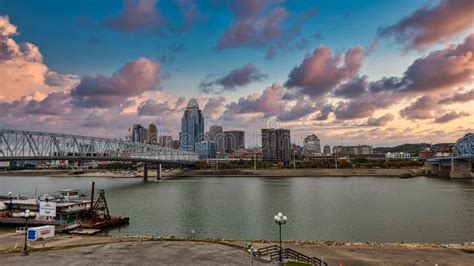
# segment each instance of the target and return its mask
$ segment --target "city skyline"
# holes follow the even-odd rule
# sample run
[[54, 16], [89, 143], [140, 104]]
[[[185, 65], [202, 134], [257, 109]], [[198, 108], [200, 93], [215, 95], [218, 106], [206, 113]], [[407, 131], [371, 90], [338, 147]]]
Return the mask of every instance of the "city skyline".
[[[104, 1], [97, 7], [88, 1], [72, 4], [44, 1], [40, 3], [0, 0], [0, 78], [2, 85], [0, 92], [0, 127], [82, 134], [109, 137], [123, 137], [132, 124], [155, 124], [159, 131], [178, 139], [182, 115], [189, 100], [194, 97], [202, 108], [206, 132], [211, 125], [222, 125], [225, 131], [244, 130], [247, 137], [259, 135], [260, 129], [274, 126], [291, 130], [292, 138], [297, 136], [300, 144], [307, 135], [316, 134], [324, 145], [369, 144], [375, 146], [392, 146], [404, 143], [429, 142], [454, 142], [473, 129], [474, 24], [471, 1], [348, 1], [335, 4], [328, 1], [301, 2], [264, 0], [258, 1], [157, 1], [153, 0], [121, 1]], [[366, 15], [368, 11], [378, 15], [372, 17]]]

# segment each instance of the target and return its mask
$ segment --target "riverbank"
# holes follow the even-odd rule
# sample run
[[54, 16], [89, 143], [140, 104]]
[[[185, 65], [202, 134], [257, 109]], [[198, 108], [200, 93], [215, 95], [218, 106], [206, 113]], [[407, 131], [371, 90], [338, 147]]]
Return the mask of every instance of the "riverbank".
[[[19, 255], [22, 247], [23, 234], [3, 233], [0, 237], [0, 260], [8, 265], [43, 265], [70, 264], [74, 265], [93, 264], [109, 265], [120, 264], [163, 265], [243, 265], [248, 263], [248, 254], [245, 250], [246, 241], [209, 239], [192, 241], [188, 239], [145, 237], [119, 237], [97, 236], [89, 237], [69, 235], [60, 235], [45, 243], [44, 248], [41, 242], [31, 242], [31, 252], [29, 257], [23, 257]], [[336, 265], [340, 263], [344, 265], [411, 265], [415, 264], [432, 265], [468, 265], [474, 258], [474, 246], [466, 244], [387, 243], [349, 243], [330, 241], [284, 241], [284, 247], [288, 247], [309, 256], [322, 258], [331, 265]], [[253, 241], [256, 248], [277, 244], [270, 241]], [[254, 265], [263, 265], [257, 261]]]
[[[200, 170], [186, 170], [176, 169], [169, 171], [162, 171], [162, 178], [194, 177], [215, 176], [227, 177], [236, 176], [240, 177], [244, 176], [263, 177], [330, 177], [370, 176], [395, 177], [411, 177], [423, 175], [425, 171], [421, 168], [401, 168], [397, 169], [367, 168], [354, 168], [332, 169], [321, 168], [317, 169], [273, 169], [251, 170], [246, 169]], [[91, 177], [135, 178], [143, 178], [143, 172], [139, 171], [117, 170], [105, 170], [90, 169], [81, 171], [65, 170], [28, 170], [6, 171], [1, 171], [0, 176], [73, 176], [78, 177], [82, 176]], [[156, 170], [149, 170], [148, 175], [152, 180], [157, 175]]]
[[424, 172], [422, 168], [408, 168], [392, 169], [370, 168], [346, 168], [342, 169], [281, 169], [247, 170], [243, 169], [227, 170], [195, 170], [183, 171], [175, 175], [175, 177], [189, 177], [212, 176], [246, 176], [269, 177], [292, 177], [296, 176], [301, 177], [340, 177], [363, 176], [403, 177], [411, 177], [423, 175]]

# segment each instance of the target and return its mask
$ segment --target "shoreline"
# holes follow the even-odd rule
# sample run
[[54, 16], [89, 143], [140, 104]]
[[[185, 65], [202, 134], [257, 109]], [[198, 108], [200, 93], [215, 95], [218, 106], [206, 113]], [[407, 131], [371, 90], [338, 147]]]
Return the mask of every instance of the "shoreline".
[[[313, 169], [264, 169], [260, 170], [240, 169], [216, 170], [175, 170], [164, 172], [162, 174], [163, 179], [170, 179], [186, 177], [214, 177], [218, 176], [223, 177], [348, 177], [363, 176], [386, 177], [401, 177], [407, 178], [419, 176], [425, 176], [423, 168], [346, 168], [338, 169], [317, 168]], [[28, 170], [0, 171], [0, 176], [49, 176], [72, 177], [100, 177], [123, 178], [142, 178], [144, 173], [140, 171], [120, 170], [101, 170], [95, 169], [91, 170]], [[156, 177], [156, 171], [149, 169], [149, 179]]]

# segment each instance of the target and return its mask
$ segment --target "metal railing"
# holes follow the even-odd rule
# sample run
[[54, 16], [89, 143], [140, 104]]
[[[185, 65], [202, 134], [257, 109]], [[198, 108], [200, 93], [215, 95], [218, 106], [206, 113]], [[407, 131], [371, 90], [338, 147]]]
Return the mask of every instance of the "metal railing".
[[[310, 264], [317, 265], [328, 265], [327, 263], [318, 258], [314, 257], [310, 257], [289, 248], [283, 248], [281, 251], [281, 255], [283, 260], [291, 261], [291, 260]], [[263, 257], [268, 257], [268, 262], [278, 262], [280, 257], [280, 247], [277, 245], [271, 245], [273, 246], [264, 247], [257, 250], [256, 255], [258, 257], [261, 259], [266, 259]]]
[[55, 133], [39, 132], [16, 130], [0, 129], [0, 160], [97, 160], [120, 161], [131, 161], [181, 163], [192, 163], [198, 161], [198, 155], [192, 152], [155, 145], [112, 139]]

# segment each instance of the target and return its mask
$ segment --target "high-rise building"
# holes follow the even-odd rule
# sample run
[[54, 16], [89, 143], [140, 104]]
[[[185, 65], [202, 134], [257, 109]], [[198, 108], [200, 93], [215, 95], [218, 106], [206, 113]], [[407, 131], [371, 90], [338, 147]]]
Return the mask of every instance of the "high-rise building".
[[225, 140], [224, 142], [225, 136], [223, 132], [223, 128], [222, 126], [214, 125], [209, 127], [211, 128], [210, 129], [207, 133], [207, 137], [209, 141], [217, 143], [216, 144], [217, 152], [220, 154], [224, 154], [225, 150]]
[[148, 127], [148, 143], [151, 144], [157, 144], [157, 127], [152, 122]]
[[291, 141], [290, 130], [284, 129], [262, 129], [262, 156], [263, 160], [272, 161], [281, 161], [288, 162], [290, 159], [290, 151]]
[[308, 135], [304, 140], [303, 145], [303, 153], [305, 157], [309, 157], [321, 153], [320, 141], [318, 137], [314, 134], [310, 134], [312, 135]]
[[331, 149], [330, 145], [326, 144], [327, 145], [324, 145], [323, 149], [323, 153], [326, 155], [330, 155], [331, 153]]
[[135, 124], [133, 125], [132, 134], [132, 141], [134, 142], [147, 143], [148, 141], [148, 130], [139, 124]]
[[173, 145], [173, 140], [172, 136], [168, 135], [160, 135], [158, 139], [158, 144], [161, 146], [167, 147], [171, 148]]
[[235, 131], [225, 131], [224, 133], [225, 153], [230, 154], [236, 150], [245, 148], [245, 132], [243, 131], [239, 131], [233, 130]]
[[216, 143], [209, 141], [205, 140], [207, 141], [202, 141], [195, 144], [196, 146], [196, 153], [198, 153], [199, 159], [205, 159], [216, 158], [217, 153], [216, 148]]
[[195, 144], [204, 140], [204, 119], [202, 113], [196, 100], [195, 99], [191, 99], [188, 104], [182, 118], [182, 126], [180, 136], [180, 143], [181, 149], [194, 152], [196, 151]]

